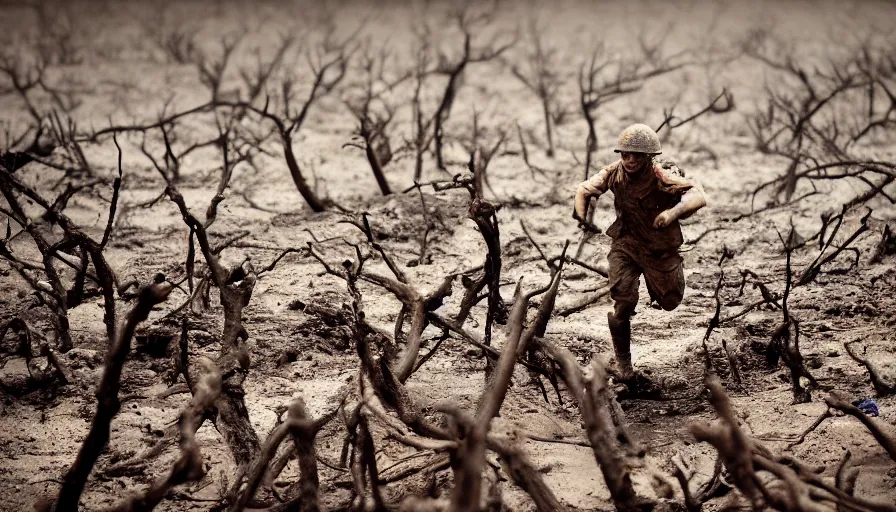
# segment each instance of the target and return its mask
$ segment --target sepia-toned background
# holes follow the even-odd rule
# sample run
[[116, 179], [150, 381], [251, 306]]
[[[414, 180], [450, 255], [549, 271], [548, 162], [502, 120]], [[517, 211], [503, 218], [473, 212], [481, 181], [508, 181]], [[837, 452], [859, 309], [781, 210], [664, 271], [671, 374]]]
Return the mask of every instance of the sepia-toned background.
[[[576, 185], [615, 158], [612, 148], [619, 131], [637, 121], [659, 129], [664, 157], [704, 186], [709, 205], [683, 224], [686, 292], [682, 305], [672, 313], [649, 307], [645, 288], [633, 325], [635, 366], [646, 372], [662, 396], [641, 396], [611, 383], [636, 446], [618, 446], [637, 496], [679, 511], [686, 500], [674, 472], [683, 467], [692, 495], [704, 494], [716, 468], [717, 450], [696, 440], [691, 426], [718, 419], [703, 382], [707, 360], [726, 388], [740, 428], [787, 467], [813, 467], [830, 488], [846, 451], [858, 470], [854, 495], [893, 507], [896, 461], [857, 419], [837, 412], [800, 438], [828, 409], [825, 397], [872, 398], [880, 410], [876, 425], [896, 437], [892, 340], [896, 321], [893, 225], [896, 218], [896, 63], [893, 56], [896, 5], [886, 2], [569, 1], [540, 2], [3, 2], [0, 6], [0, 115], [4, 235], [0, 265], [0, 497], [0, 510], [20, 511], [55, 500], [95, 418], [97, 385], [108, 366], [110, 307], [120, 323], [141, 299], [136, 289], [160, 273], [175, 287], [137, 329], [116, 393], [122, 404], [80, 498], [83, 510], [105, 510], [145, 491], [178, 461], [178, 421], [204, 377], [220, 370], [232, 412], [212, 405], [196, 434], [203, 475], [168, 490], [155, 510], [226, 510], [243, 492], [240, 481], [293, 400], [300, 396], [314, 419], [342, 409], [315, 436], [320, 506], [327, 511], [372, 506], [379, 496], [396, 511], [447, 508], [458, 476], [442, 446], [410, 447], [408, 437], [432, 443], [387, 402], [379, 408], [391, 422], [358, 403], [381, 404], [358, 349], [358, 311], [373, 330], [374, 361], [402, 362], [415, 328], [407, 303], [433, 294], [454, 273], [452, 294], [426, 306], [442, 318], [457, 318], [470, 289], [485, 278], [490, 240], [498, 243], [502, 308], [489, 315], [489, 286], [481, 287], [459, 334], [428, 318], [414, 370], [401, 386], [426, 422], [450, 427], [446, 407], [476, 415], [494, 367], [476, 344], [490, 338], [496, 354], [514, 336], [513, 293], [519, 282], [525, 294], [549, 285], [566, 242], [566, 263], [543, 339], [570, 352], [588, 377], [611, 356], [605, 271], [609, 237], [586, 232], [571, 216]], [[554, 383], [519, 363], [490, 432], [520, 452], [559, 503], [570, 510], [613, 510], [614, 502], [585, 431], [580, 407], [545, 348], [537, 344], [527, 362], [553, 371]], [[500, 453], [489, 446], [482, 467], [483, 506], [535, 511], [537, 505]], [[273, 459], [288, 461], [277, 477], [266, 476], [248, 509], [267, 509], [292, 495], [300, 464], [284, 457], [288, 440]], [[364, 416], [382, 484], [359, 483], [357, 418]], [[703, 510], [750, 504], [727, 469]], [[101, 273], [84, 239], [97, 242], [116, 281], [104, 298]], [[615, 217], [610, 197], [594, 202], [593, 231], [605, 230]], [[772, 494], [810, 487], [760, 472]], [[354, 296], [341, 273], [356, 270], [364, 258]], [[540, 294], [525, 310], [531, 327], [543, 302]], [[218, 295], [222, 285], [239, 297], [227, 310]], [[232, 440], [232, 417], [249, 438]]]

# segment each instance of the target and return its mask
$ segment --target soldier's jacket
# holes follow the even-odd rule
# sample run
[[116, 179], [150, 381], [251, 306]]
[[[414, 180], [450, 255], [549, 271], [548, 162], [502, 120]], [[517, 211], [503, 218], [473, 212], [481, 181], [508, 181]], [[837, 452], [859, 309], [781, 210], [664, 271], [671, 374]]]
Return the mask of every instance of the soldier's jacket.
[[614, 193], [614, 203], [617, 219], [606, 232], [614, 240], [614, 244], [627, 252], [634, 251], [642, 254], [646, 252], [656, 255], [677, 250], [683, 243], [681, 228], [677, 220], [664, 228], [653, 228], [653, 222], [659, 213], [676, 205], [684, 193], [699, 185], [686, 177], [681, 169], [671, 163], [655, 162], [651, 173], [640, 176], [636, 182], [624, 170], [620, 160], [605, 167], [588, 182], [586, 186], [592, 192], [604, 193], [609, 190]]

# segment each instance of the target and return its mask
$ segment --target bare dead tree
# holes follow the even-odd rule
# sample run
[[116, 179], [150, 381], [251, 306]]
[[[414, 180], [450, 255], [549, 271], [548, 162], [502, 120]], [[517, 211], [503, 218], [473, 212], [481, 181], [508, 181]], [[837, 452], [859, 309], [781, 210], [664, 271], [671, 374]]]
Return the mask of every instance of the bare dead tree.
[[423, 158], [431, 146], [434, 136], [432, 128], [436, 118], [435, 112], [431, 117], [424, 114], [423, 95], [426, 78], [433, 72], [430, 66], [434, 58], [434, 50], [432, 40], [432, 36], [429, 25], [425, 21], [415, 29], [415, 39], [413, 52], [415, 57], [413, 72], [414, 87], [411, 101], [413, 129], [411, 139], [405, 141], [404, 147], [414, 152], [414, 179], [415, 183], [422, 179], [423, 167]]
[[291, 35], [281, 36], [278, 44], [269, 60], [264, 59], [259, 48], [254, 48], [255, 62], [254, 69], [250, 70], [243, 68], [239, 69], [239, 73], [245, 89], [245, 93], [241, 92], [240, 97], [249, 103], [255, 102], [265, 90], [270, 79], [281, 67], [288, 50], [295, 44], [295, 38]]
[[[394, 340], [404, 340], [406, 347], [403, 355], [386, 351], [383, 359], [389, 366], [399, 382], [403, 382], [427, 360], [433, 356], [440, 343], [422, 358], [418, 358], [422, 332], [429, 323], [444, 329], [442, 341], [450, 330], [475, 346], [483, 350], [490, 361], [498, 358], [499, 353], [488, 344], [481, 343], [475, 337], [464, 331], [462, 326], [472, 306], [487, 297], [478, 295], [488, 281], [485, 276], [477, 280], [479, 286], [469, 282], [458, 312], [454, 318], [447, 318], [434, 312], [452, 291], [452, 285], [458, 276], [468, 281], [468, 275], [481, 271], [482, 267], [449, 274], [443, 278], [442, 282], [430, 295], [424, 296], [417, 292], [389, 254], [376, 242], [377, 237], [364, 213], [360, 218], [347, 221], [362, 231], [368, 244], [379, 254], [395, 277], [384, 276], [370, 272], [362, 265], [370, 256], [358, 257], [361, 263], [354, 272], [357, 279], [382, 287], [394, 295], [403, 304], [395, 325]], [[402, 331], [408, 315], [411, 315], [411, 326], [407, 336]], [[324, 264], [324, 257], [312, 248], [311, 255]], [[328, 267], [328, 272], [346, 280], [346, 275]], [[523, 362], [530, 369], [546, 374], [545, 370]], [[387, 337], [385, 333], [377, 331], [379, 337]], [[425, 315], [421, 320], [420, 311]], [[387, 340], [386, 345], [392, 345]]]
[[406, 265], [410, 267], [431, 263], [431, 254], [429, 248], [429, 237], [433, 229], [440, 225], [445, 228], [444, 221], [437, 215], [433, 215], [431, 208], [427, 203], [425, 194], [422, 189], [424, 185], [418, 182], [401, 193], [408, 193], [416, 188], [421, 206], [421, 214], [423, 222], [423, 231], [420, 236], [419, 241], [419, 251], [417, 259], [409, 261]]
[[[219, 47], [212, 53], [197, 42], [197, 28], [189, 26], [182, 21], [169, 19], [178, 15], [170, 15], [170, 6], [163, 6], [157, 11], [155, 16], [142, 21], [143, 29], [155, 46], [161, 50], [169, 61], [179, 64], [192, 65], [196, 69], [200, 83], [208, 89], [213, 102], [220, 99], [222, 84], [235, 50], [247, 34], [248, 30], [245, 26], [234, 33], [221, 35], [217, 42]], [[244, 80], [251, 90], [255, 84], [259, 89], [256, 96], [264, 83], [251, 84], [247, 74], [243, 72]], [[258, 76], [264, 75], [264, 69], [259, 58]], [[265, 74], [270, 75], [272, 69]], [[275, 57], [275, 63], [280, 59]]]
[[[214, 402], [214, 415], [212, 420], [238, 462], [237, 476], [228, 496], [228, 500], [234, 500], [250, 463], [260, 451], [260, 444], [256, 433], [250, 422], [244, 400], [245, 392], [242, 385], [248, 371], [250, 359], [244, 342], [248, 339], [248, 333], [242, 324], [242, 311], [248, 305], [259, 273], [248, 259], [227, 268], [221, 263], [219, 254], [227, 244], [217, 247], [211, 244], [208, 231], [216, 218], [216, 208], [223, 199], [223, 191], [227, 188], [234, 166], [241, 161], [239, 150], [235, 159], [231, 151], [229, 128], [219, 124], [220, 145], [222, 149], [222, 160], [221, 177], [216, 195], [211, 200], [203, 222], [194, 216], [187, 207], [183, 197], [169, 177], [169, 173], [160, 165], [155, 166], [167, 185], [165, 193], [178, 208], [185, 223], [190, 229], [190, 243], [195, 237], [208, 271], [208, 282], [218, 288], [224, 313], [224, 325], [222, 334], [220, 355], [215, 364], [222, 372], [222, 391]], [[285, 254], [296, 251], [287, 250], [263, 271], [270, 270]], [[173, 154], [170, 142], [165, 138], [166, 154]], [[195, 256], [191, 251], [187, 264], [189, 270]]]
[[[482, 277], [469, 287], [467, 294], [462, 302], [462, 307], [470, 308], [479, 300], [475, 300], [480, 290], [487, 285], [489, 289], [488, 294], [488, 307], [485, 328], [485, 345], [490, 346], [491, 340], [492, 324], [496, 321], [502, 323], [506, 320], [507, 309], [505, 303], [500, 294], [501, 253], [499, 226], [496, 212], [501, 208], [501, 204], [488, 201], [478, 195], [475, 183], [475, 177], [468, 175], [457, 175], [449, 184], [441, 185], [435, 184], [436, 190], [461, 187], [466, 188], [471, 198], [469, 209], [469, 216], [477, 225], [486, 245], [487, 253]], [[486, 374], [490, 372], [491, 368], [487, 367]], [[467, 318], [465, 313], [462, 318]]]
[[215, 101], [214, 106], [234, 108], [240, 111], [247, 111], [263, 119], [273, 123], [279, 136], [288, 169], [299, 192], [313, 211], [319, 212], [328, 208], [332, 203], [318, 197], [315, 191], [308, 183], [297, 160], [293, 144], [294, 138], [303, 125], [311, 108], [319, 99], [332, 91], [344, 78], [351, 58], [357, 47], [354, 43], [354, 35], [342, 40], [336, 40], [334, 32], [335, 28], [324, 35], [321, 42], [306, 52], [307, 61], [313, 77], [311, 85], [304, 102], [298, 110], [293, 109], [293, 102], [297, 93], [295, 88], [297, 84], [295, 76], [289, 74], [279, 82], [280, 88], [278, 114], [269, 110], [270, 96], [266, 100], [264, 106], [258, 107], [246, 101]]
[[[490, 420], [497, 416], [505, 397], [516, 360], [526, 349], [525, 345], [541, 327], [541, 320], [549, 317], [560, 278], [559, 272], [554, 275], [550, 286], [525, 294], [518, 285], [513, 307], [507, 321], [509, 330], [494, 372], [489, 377], [481, 397], [475, 418], [470, 417], [454, 407], [447, 406], [441, 410], [452, 415], [462, 428], [464, 443], [459, 445], [455, 456], [458, 460], [455, 470], [455, 489], [452, 493], [452, 505], [454, 510], [477, 510], [479, 505], [481, 475], [486, 448], [498, 452], [514, 470], [510, 475], [532, 498], [539, 510], [561, 510], [559, 503], [540, 477], [534, 473], [519, 448], [490, 439], [488, 435]], [[529, 299], [547, 291], [548, 295], [542, 300], [537, 321], [524, 328], [525, 312]]]
[[[217, 208], [225, 198], [224, 193], [228, 189], [234, 169], [241, 164], [253, 165], [253, 158], [257, 155], [259, 148], [257, 143], [245, 140], [238, 115], [232, 116], [221, 116], [215, 115], [214, 120], [217, 136], [209, 140], [192, 143], [180, 152], [173, 149], [176, 138], [177, 126], [173, 120], [168, 124], [163, 116], [157, 127], [160, 132], [164, 149], [162, 157], [157, 157], [147, 145], [147, 138], [150, 128], [122, 127], [121, 131], [142, 131], [142, 138], [139, 149], [152, 164], [168, 186], [176, 187], [180, 178], [181, 163], [187, 155], [202, 148], [213, 147], [220, 150], [221, 160], [220, 176], [216, 190], [206, 210], [203, 225], [206, 230], [213, 224], [217, 217]], [[188, 239], [188, 249], [186, 261], [186, 281], [193, 299], [200, 299], [208, 304], [209, 276], [203, 277], [194, 291], [195, 229], [191, 229]], [[229, 245], [249, 233], [244, 232], [214, 248], [212, 252], [217, 255]], [[167, 196], [167, 190], [148, 202], [140, 203], [136, 207], [150, 208]]]
[[793, 279], [792, 275], [791, 260], [795, 238], [795, 230], [791, 230], [787, 240], [781, 239], [786, 254], [785, 279], [785, 288], [781, 299], [783, 319], [772, 335], [768, 353], [771, 364], [777, 364], [777, 359], [780, 357], [791, 371], [791, 384], [793, 391], [793, 403], [805, 403], [811, 401], [811, 395], [809, 390], [804, 388], [801, 379], [805, 377], [811, 387], [816, 387], [818, 383], [805, 367], [799, 347], [799, 322], [790, 312], [788, 305], [788, 300], [792, 287]]
[[399, 314], [395, 329], [396, 340], [402, 332], [406, 316], [410, 315], [410, 330], [404, 339], [406, 347], [404, 355], [393, 363], [392, 370], [399, 382], [405, 382], [415, 370], [421, 344], [423, 331], [429, 323], [427, 314], [441, 306], [445, 298], [451, 294], [453, 282], [458, 274], [449, 274], [433, 292], [427, 295], [420, 294], [410, 283], [407, 277], [378, 243], [365, 213], [358, 222], [353, 220], [352, 224], [359, 228], [365, 236], [367, 243], [378, 252], [395, 277], [391, 278], [370, 272], [363, 268], [356, 273], [358, 278], [384, 288], [393, 294], [402, 304], [402, 310]]
[[161, 50], [168, 61], [178, 64], [192, 64], [197, 50], [196, 36], [197, 32], [196, 27], [190, 27], [182, 23], [177, 23], [169, 18], [167, 9], [154, 10], [155, 16], [146, 19], [142, 26], [145, 33], [157, 49]]
[[[721, 304], [720, 293], [724, 279], [724, 272], [723, 265], [726, 260], [734, 257], [734, 253], [724, 246], [719, 261], [719, 276], [715, 290], [714, 295], [716, 305], [714, 316], [709, 320], [706, 332], [702, 341], [705, 360], [705, 371], [710, 372], [714, 371], [710, 357], [707, 342], [709, 340], [714, 329], [718, 327], [720, 323]], [[742, 378], [736, 360], [728, 349], [727, 344], [723, 339], [723, 348], [727, 355], [732, 378], [738, 386], [742, 386]]]
[[378, 51], [374, 51], [372, 43], [368, 40], [364, 45], [360, 65], [365, 77], [356, 87], [361, 91], [357, 98], [348, 99], [344, 101], [359, 123], [356, 139], [342, 146], [353, 146], [363, 150], [382, 194], [387, 196], [392, 192], [384, 174], [383, 168], [393, 157], [389, 135], [387, 130], [395, 115], [396, 109], [386, 98], [387, 94], [411, 76], [410, 72], [393, 77], [387, 75], [391, 55], [386, 46], [382, 46]]
[[533, 180], [539, 175], [543, 177], [547, 176], [547, 171], [541, 167], [533, 164], [530, 160], [528, 149], [522, 129], [518, 122], [516, 125], [518, 139], [520, 146], [520, 152], [523, 160], [530, 172]]
[[174, 186], [169, 184], [165, 192], [177, 206], [185, 222], [195, 235], [209, 270], [211, 281], [218, 287], [225, 318], [221, 341], [221, 354], [216, 364], [222, 370], [223, 390], [215, 404], [217, 415], [215, 423], [233, 453], [235, 460], [240, 462], [239, 475], [259, 451], [259, 441], [249, 419], [243, 398], [245, 393], [242, 387], [249, 365], [249, 355], [244, 345], [249, 335], [242, 325], [242, 311], [249, 303], [257, 278], [253, 265], [247, 260], [226, 270], [211, 247], [205, 225], [189, 212], [182, 196]]
[[67, 5], [58, 6], [43, 2], [39, 2], [32, 5], [37, 19], [37, 25], [41, 27], [40, 34], [36, 47], [41, 59], [48, 64], [60, 66], [69, 66], [81, 64], [83, 58], [81, 54], [81, 48], [76, 38], [76, 34], [83, 28], [78, 26], [74, 9]]
[[[51, 84], [47, 76], [50, 69], [50, 63], [39, 56], [33, 61], [24, 53], [3, 52], [0, 56], [0, 75], [7, 84], [0, 82], [0, 96], [13, 95], [19, 98], [30, 118], [29, 127], [17, 136], [11, 134], [7, 128], [0, 150], [0, 160], [9, 171], [14, 172], [34, 160], [77, 177], [93, 173], [73, 135], [75, 128], [74, 122], [66, 115], [80, 105], [80, 99], [77, 91]], [[61, 160], [48, 158], [60, 147], [64, 150]], [[33, 132], [32, 142], [24, 149], [19, 147]]]
[[[870, 210], [860, 219], [858, 228], [842, 242], [835, 242], [835, 238], [838, 233], [849, 207], [845, 204], [840, 214], [823, 216], [823, 225], [818, 234], [813, 237], [819, 239], [819, 252], [815, 259], [805, 267], [799, 276], [795, 276], [791, 261], [794, 252], [807, 242], [796, 233], [792, 225], [786, 239], [778, 232], [785, 256], [785, 280], [783, 293], [779, 296], [771, 292], [768, 286], [753, 271], [742, 271], [741, 293], [749, 278], [755, 288], [759, 288], [762, 298], [744, 307], [738, 312], [719, 318], [715, 317], [710, 322], [710, 328], [729, 322], [742, 316], [760, 306], [768, 304], [782, 311], [782, 320], [774, 331], [766, 354], [770, 364], [776, 365], [780, 359], [790, 370], [795, 404], [811, 401], [810, 391], [803, 386], [802, 382], [804, 378], [811, 389], [817, 386], [817, 381], [806, 368], [799, 347], [800, 324], [790, 311], [788, 302], [793, 288], [806, 285], [814, 281], [821, 272], [822, 267], [832, 262], [842, 253], [847, 251], [856, 253], [856, 259], [848, 269], [858, 266], [858, 254], [856, 249], [850, 246], [859, 236], [868, 230], [867, 222], [870, 215]], [[830, 247], [836, 248], [831, 252], [827, 252]]]
[[495, 193], [489, 182], [487, 170], [493, 158], [508, 138], [508, 130], [503, 127], [499, 127], [495, 130], [495, 134], [489, 137], [488, 128], [480, 125], [480, 114], [474, 107], [470, 138], [462, 143], [469, 157], [467, 167], [474, 179], [474, 189], [478, 198], [484, 198], [485, 188], [488, 187], [494, 197]]
[[291, 501], [286, 503], [287, 509], [293, 508], [301, 512], [316, 512], [318, 508], [318, 499], [319, 485], [317, 469], [317, 458], [314, 444], [317, 431], [326, 423], [323, 419], [335, 416], [335, 412], [318, 420], [313, 420], [301, 402], [297, 400], [289, 407], [290, 420], [299, 422], [306, 421], [313, 421], [311, 429], [293, 428], [291, 432], [299, 463], [300, 475], [300, 480], [287, 490], [287, 496], [294, 496]]
[[232, 512], [242, 512], [252, 498], [266, 473], [279, 445], [290, 435], [294, 440], [301, 465], [301, 478], [295, 487], [299, 495], [291, 500], [290, 506], [303, 511], [317, 510], [318, 504], [317, 494], [318, 485], [317, 463], [315, 457], [314, 440], [319, 430], [336, 415], [336, 410], [317, 420], [310, 419], [302, 398], [298, 398], [289, 406], [289, 418], [272, 431], [253, 464], [247, 479], [247, 484], [240, 497], [229, 509]]
[[[54, 261], [53, 240], [48, 237], [44, 231], [31, 222], [9, 185], [4, 179], [2, 190], [11, 210], [5, 213], [8, 219], [14, 221], [25, 229], [31, 237], [42, 256], [42, 267], [21, 259], [13, 253], [7, 245], [13, 238], [8, 224], [7, 235], [4, 241], [0, 255], [29, 285], [35, 293], [35, 299], [49, 309], [60, 349], [64, 352], [73, 347], [69, 327], [67, 308], [67, 291]], [[41, 272], [47, 281], [40, 280], [31, 274]], [[7, 172], [4, 168], [0, 170], [4, 178]]]
[[592, 367], [593, 373], [590, 379], [586, 379], [583, 371], [569, 351], [547, 340], [535, 338], [538, 345], [559, 366], [561, 378], [566, 382], [568, 390], [579, 405], [586, 431], [596, 460], [601, 470], [615, 506], [620, 510], [639, 510], [650, 507], [649, 503], [635, 493], [631, 479], [629, 466], [623, 443], [631, 443], [631, 439], [623, 426], [611, 411], [614, 398], [610, 396], [607, 386], [605, 370], [595, 361]]
[[[562, 255], [548, 287], [523, 295], [518, 285], [512, 310], [508, 319], [508, 333], [497, 364], [486, 385], [475, 419], [467, 417], [454, 407], [443, 408], [460, 424], [466, 444], [457, 447], [464, 450], [463, 463], [457, 467], [455, 476], [456, 486], [451, 503], [457, 509], [478, 506], [478, 482], [481, 462], [477, 462], [486, 445], [494, 450], [487, 438], [487, 422], [500, 408], [512, 371], [513, 360], [526, 352], [531, 343], [547, 352], [561, 368], [569, 389], [579, 402], [594, 451], [618, 507], [627, 510], [638, 510], [647, 504], [639, 501], [634, 494], [618, 441], [630, 442], [630, 438], [613, 411], [601, 368], [596, 365], [591, 386], [586, 387], [584, 375], [572, 355], [540, 338], [553, 309], [565, 259]], [[534, 321], [524, 329], [523, 324], [526, 304], [532, 297], [542, 293], [546, 293]], [[535, 497], [552, 498], [551, 494], [541, 495], [537, 486], [527, 490], [540, 507], [557, 506], [556, 502], [540, 500]]]
[[[457, 451], [454, 456], [457, 487], [453, 495], [455, 509], [477, 509], [484, 449], [492, 449], [504, 455], [515, 469], [512, 474], [518, 484], [532, 496], [540, 510], [557, 510], [556, 499], [527, 461], [514, 449], [488, 435], [488, 424], [500, 409], [518, 354], [517, 348], [524, 339], [530, 339], [532, 330], [537, 332], [549, 316], [559, 281], [559, 274], [555, 275], [551, 286], [529, 294], [517, 293], [513, 316], [508, 322], [510, 331], [503, 350], [497, 354], [498, 363], [480, 400], [480, 407], [475, 420], [468, 422], [466, 413], [448, 404], [444, 410], [461, 422], [454, 435], [426, 419], [405, 387], [388, 356], [388, 335], [370, 326], [364, 318], [357, 283], [363, 280], [373, 281], [387, 289], [396, 287], [391, 278], [376, 277], [364, 268], [368, 258], [355, 246], [356, 261], [348, 261], [340, 268], [333, 268], [312, 246], [312, 253], [329, 273], [346, 281], [352, 301], [344, 311], [361, 361], [363, 374], [370, 383], [372, 394], [384, 405], [395, 411], [401, 424], [397, 424], [375, 406], [371, 398], [366, 398], [362, 408], [388, 423], [400, 442], [423, 449], [443, 448]], [[379, 502], [376, 489], [378, 477], [368, 449], [364, 448], [366, 427], [353, 418], [347, 422], [354, 433], [350, 440], [356, 496], [363, 496], [368, 492], [365, 482], [369, 482], [375, 503]], [[549, 294], [542, 303], [538, 321], [524, 331], [523, 326], [526, 304], [530, 298], [548, 290]], [[431, 312], [426, 317], [438, 325], [456, 332], [464, 332], [457, 324]], [[457, 444], [446, 445], [410, 436], [404, 429], [409, 429], [420, 436], [446, 441], [461, 437]], [[376, 247], [390, 268], [394, 267], [385, 252]], [[377, 361], [377, 353], [383, 354]], [[494, 349], [480, 344], [482, 348]]]
[[204, 51], [198, 51], [194, 56], [194, 62], [198, 70], [200, 82], [210, 91], [212, 101], [220, 100], [221, 88], [228, 65], [234, 51], [244, 36], [244, 33], [239, 33], [233, 36], [224, 36], [219, 40], [220, 48], [220, 54], [216, 56], [212, 56]]
[[444, 126], [448, 119], [457, 94], [462, 84], [462, 78], [468, 66], [472, 64], [486, 62], [497, 58], [516, 43], [516, 34], [509, 38], [500, 33], [494, 35], [489, 41], [474, 48], [473, 41], [475, 32], [487, 30], [497, 13], [497, 2], [493, 2], [485, 11], [477, 12], [469, 2], [451, 12], [452, 21], [456, 23], [463, 37], [462, 51], [458, 57], [452, 59], [444, 53], [440, 53], [437, 73], [449, 77], [434, 117], [433, 128], [434, 151], [437, 167], [443, 171], [447, 169], [443, 155], [444, 139]]
[[54, 109], [47, 117], [54, 146], [62, 150], [59, 158], [51, 160], [47, 159], [37, 160], [42, 164], [65, 172], [67, 177], [75, 178], [95, 175], [93, 168], [86, 157], [80, 141], [78, 139], [78, 124], [69, 116], [60, 116], [58, 111]]
[[[849, 247], [855, 240], [869, 229], [867, 224], [872, 212], [870, 208], [859, 221], [859, 227], [841, 243], [835, 243], [835, 238], [849, 210], [852, 206], [848, 203], [842, 206], [841, 212], [836, 215], [822, 215], [822, 226], [819, 231], [812, 239], [818, 237], [819, 252], [815, 259], [806, 267], [796, 281], [797, 285], [804, 285], [814, 281], [821, 271], [822, 266], [832, 262], [843, 252], [851, 252], [856, 256], [850, 269], [859, 265], [859, 251], [853, 247]], [[831, 247], [835, 247], [831, 253], [827, 252]]]
[[546, 26], [533, 16], [528, 21], [525, 37], [528, 44], [528, 50], [521, 60], [525, 63], [525, 67], [514, 65], [510, 67], [512, 74], [538, 97], [541, 104], [546, 136], [548, 147], [546, 153], [548, 157], [553, 157], [555, 152], [553, 136], [553, 125], [556, 119], [564, 117], [565, 110], [563, 106], [559, 104], [557, 95], [563, 83], [562, 78], [557, 69], [558, 51], [554, 48], [548, 47], [545, 40]]

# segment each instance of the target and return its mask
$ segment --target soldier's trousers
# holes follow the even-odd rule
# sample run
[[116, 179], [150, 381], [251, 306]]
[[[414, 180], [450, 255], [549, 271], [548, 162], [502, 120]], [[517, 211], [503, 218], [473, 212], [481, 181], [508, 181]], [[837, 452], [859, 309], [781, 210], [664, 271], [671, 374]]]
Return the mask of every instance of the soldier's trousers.
[[620, 321], [627, 321], [634, 312], [638, 299], [639, 278], [643, 273], [649, 294], [664, 310], [670, 311], [676, 308], [681, 302], [685, 288], [685, 281], [683, 271], [683, 260], [677, 251], [657, 252], [642, 251], [614, 243], [608, 256], [609, 270], [610, 295], [615, 304], [615, 317]]

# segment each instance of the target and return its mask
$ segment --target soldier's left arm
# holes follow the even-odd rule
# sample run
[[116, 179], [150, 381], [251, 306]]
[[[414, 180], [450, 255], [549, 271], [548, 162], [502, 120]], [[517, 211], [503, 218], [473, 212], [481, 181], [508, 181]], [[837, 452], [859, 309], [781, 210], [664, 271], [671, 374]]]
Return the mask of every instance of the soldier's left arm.
[[684, 176], [680, 171], [657, 167], [656, 171], [660, 188], [671, 193], [682, 193], [679, 202], [671, 208], [659, 213], [654, 222], [654, 227], [659, 228], [665, 227], [677, 220], [687, 218], [707, 204], [705, 193], [697, 182]]

